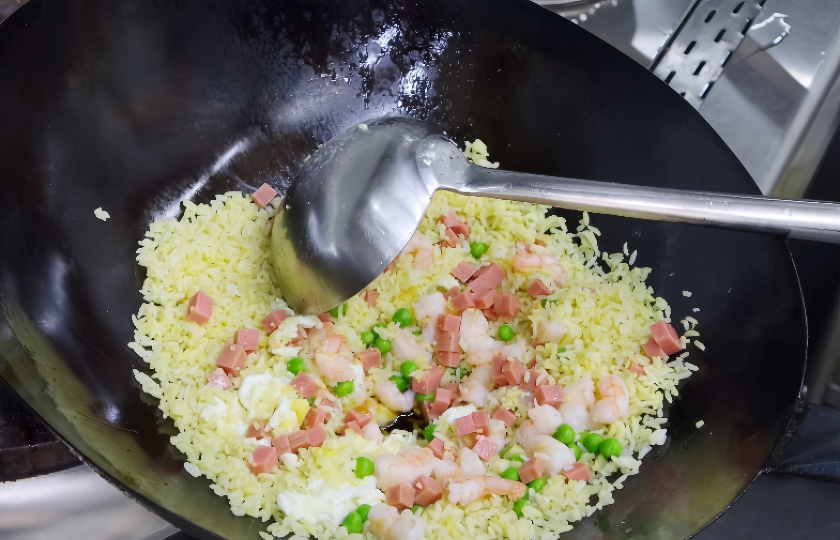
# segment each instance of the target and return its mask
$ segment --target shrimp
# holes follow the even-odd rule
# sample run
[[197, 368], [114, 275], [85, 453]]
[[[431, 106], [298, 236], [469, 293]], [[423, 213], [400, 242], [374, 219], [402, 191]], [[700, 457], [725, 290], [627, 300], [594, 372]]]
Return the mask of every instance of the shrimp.
[[530, 452], [532, 456], [541, 458], [545, 463], [546, 472], [550, 475], [555, 475], [560, 473], [565, 467], [576, 463], [575, 455], [567, 446], [548, 435], [539, 435], [529, 440], [529, 445], [524, 448]]
[[504, 447], [507, 434], [507, 427], [503, 421], [491, 418], [489, 425], [490, 434], [489, 437], [500, 449]]
[[525, 273], [529, 273], [538, 269], [547, 270], [550, 274], [554, 285], [561, 288], [565, 285], [566, 279], [566, 275], [565, 271], [558, 261], [552, 257], [532, 252], [531, 246], [527, 246], [515, 255], [513, 259], [513, 265], [516, 270]]
[[489, 323], [481, 310], [470, 308], [464, 311], [461, 318], [459, 346], [467, 353], [466, 362], [472, 365], [489, 364], [496, 353], [504, 343], [493, 339], [489, 334]]
[[431, 321], [432, 323], [436, 322], [438, 315], [446, 313], [446, 300], [441, 292], [434, 292], [429, 294], [423, 295], [418, 298], [417, 302], [412, 305], [415, 317], [419, 322], [424, 322]]
[[540, 433], [549, 435], [554, 434], [557, 429], [563, 422], [563, 416], [552, 406], [548, 404], [534, 407], [527, 412], [535, 427]]
[[[319, 347], [315, 354], [315, 363], [319, 371], [329, 385], [333, 386], [340, 382], [353, 380], [355, 376], [351, 359], [346, 355], [335, 352], [327, 352]], [[333, 338], [329, 338], [324, 342], [329, 342]]]
[[602, 377], [598, 382], [598, 387], [601, 399], [596, 402], [592, 411], [592, 420], [597, 423], [610, 424], [615, 422], [626, 416], [629, 411], [629, 394], [625, 383], [620, 377], [613, 375], [607, 375]]
[[461, 475], [481, 475], [486, 474], [486, 467], [479, 457], [470, 449], [465, 447], [461, 451], [459, 462], [459, 471]]
[[527, 488], [524, 483], [495, 476], [485, 476], [470, 475], [466, 476], [460, 476], [450, 481], [447, 487], [448, 499], [451, 503], [458, 504], [465, 506], [485, 495], [493, 494], [508, 497], [512, 500], [517, 500], [525, 495]]
[[472, 403], [479, 407], [485, 407], [489, 391], [494, 385], [492, 374], [492, 366], [488, 364], [484, 364], [474, 368], [468, 377], [465, 383], [460, 385], [460, 400], [464, 402]]
[[427, 362], [431, 362], [432, 356], [431, 352], [424, 350], [417, 342], [415, 338], [411, 333], [404, 329], [399, 329], [393, 342], [392, 354], [399, 360], [415, 360], [421, 358]]
[[378, 425], [372, 422], [366, 425], [362, 430], [362, 436], [366, 439], [377, 444], [381, 444], [384, 440], [384, 437]]
[[412, 484], [420, 475], [431, 476], [439, 459], [434, 456], [430, 449], [414, 447], [404, 447], [397, 455], [386, 453], [376, 458], [374, 473], [377, 479], [377, 486], [383, 490], [394, 485], [405, 484]]
[[443, 486], [448, 479], [456, 477], [461, 473], [458, 464], [454, 461], [450, 461], [445, 459], [441, 459], [436, 463], [433, 475]]
[[564, 421], [577, 431], [591, 429], [596, 426], [590, 417], [589, 410], [595, 403], [594, 388], [594, 384], [590, 377], [583, 377], [564, 387], [564, 403], [558, 408], [563, 417]]
[[522, 423], [515, 433], [515, 438], [516, 442], [522, 445], [527, 450], [532, 445], [532, 440], [541, 434], [532, 421], [529, 420]]
[[559, 342], [565, 334], [567, 329], [560, 323], [556, 321], [542, 321], [534, 324], [534, 336], [536, 341], [541, 344], [552, 342]]
[[519, 339], [509, 343], [501, 345], [498, 350], [498, 353], [506, 358], [511, 357], [523, 360], [526, 349], [526, 341]]
[[370, 524], [370, 532], [381, 540], [422, 540], [424, 533], [423, 520], [414, 515], [411, 510], [406, 509], [401, 513], [394, 507], [379, 503], [375, 505], [369, 510], [368, 517]]
[[429, 268], [432, 263], [432, 257], [434, 252], [433, 243], [429, 237], [417, 231], [416, 231], [399, 255], [414, 253], [414, 259], [412, 263], [412, 268], [418, 270], [424, 270]]
[[394, 382], [389, 380], [377, 380], [374, 387], [374, 393], [381, 403], [391, 410], [398, 412], [408, 412], [413, 410], [414, 402], [415, 392], [408, 389], [405, 393], [401, 393]]

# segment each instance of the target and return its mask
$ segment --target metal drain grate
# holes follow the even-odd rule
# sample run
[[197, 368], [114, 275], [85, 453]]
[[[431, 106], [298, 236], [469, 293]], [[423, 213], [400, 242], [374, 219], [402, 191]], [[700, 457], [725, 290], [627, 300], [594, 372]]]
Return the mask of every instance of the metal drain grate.
[[700, 0], [685, 20], [682, 27], [676, 33], [674, 38], [660, 56], [653, 68], [653, 72], [681, 95], [697, 109], [701, 106], [705, 97], [719, 76], [733, 52], [743, 40], [746, 33], [761, 10], [766, 0]]

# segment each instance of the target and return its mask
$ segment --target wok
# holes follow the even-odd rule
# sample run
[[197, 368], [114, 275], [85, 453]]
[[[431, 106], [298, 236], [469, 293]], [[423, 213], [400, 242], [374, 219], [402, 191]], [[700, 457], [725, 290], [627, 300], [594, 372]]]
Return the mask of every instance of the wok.
[[[3, 316], [0, 376], [82, 459], [125, 492], [190, 534], [206, 538], [255, 538], [265, 525], [251, 518], [233, 516], [205, 479], [187, 476], [168, 438], [177, 431], [135, 383], [131, 370], [146, 368], [129, 348], [143, 274], [133, 255], [152, 218], [179, 216], [181, 200], [204, 202], [227, 190], [252, 190], [266, 181], [283, 192], [309, 152], [349, 125], [387, 115], [407, 115], [438, 124], [459, 143], [481, 137], [505, 168], [534, 173], [653, 186], [758, 194], [755, 184], [725, 144], [688, 104], [643, 68], [586, 32], [525, 0], [175, 1], [83, 0], [72, 2], [31, 0], [0, 27], [0, 296]], [[676, 320], [695, 315], [707, 350], [691, 349], [690, 361], [701, 368], [667, 410], [669, 440], [646, 457], [641, 471], [615, 493], [615, 503], [577, 524], [567, 538], [688, 538], [720, 514], [778, 454], [793, 428], [806, 354], [805, 313], [794, 267], [784, 238], [606, 216], [592, 216], [606, 251], [638, 250], [637, 264], [654, 268], [649, 284], [672, 304]], [[99, 206], [112, 215], [105, 224], [92, 214]]]

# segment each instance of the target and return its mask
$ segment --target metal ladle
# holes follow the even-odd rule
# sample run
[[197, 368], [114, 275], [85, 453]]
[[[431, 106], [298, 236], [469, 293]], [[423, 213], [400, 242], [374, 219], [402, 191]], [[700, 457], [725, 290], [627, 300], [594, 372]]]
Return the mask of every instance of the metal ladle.
[[405, 118], [390, 118], [350, 128], [324, 144], [313, 154], [290, 187], [275, 220], [272, 233], [272, 254], [278, 285], [286, 301], [297, 313], [310, 314], [322, 313], [348, 300], [379, 276], [407, 244], [423, 218], [435, 192], [442, 189], [465, 195], [529, 202], [577, 210], [637, 218], [671, 221], [703, 226], [789, 236], [795, 238], [840, 243], [840, 204], [655, 188], [545, 176], [484, 168], [469, 163], [460, 150], [429, 124]]

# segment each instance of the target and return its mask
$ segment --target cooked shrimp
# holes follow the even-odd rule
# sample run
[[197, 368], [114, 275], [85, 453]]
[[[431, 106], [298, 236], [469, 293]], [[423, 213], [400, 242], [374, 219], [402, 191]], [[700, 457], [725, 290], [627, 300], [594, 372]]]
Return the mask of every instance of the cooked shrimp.
[[553, 283], [558, 287], [564, 287], [566, 279], [566, 272], [556, 259], [547, 255], [540, 254], [532, 252], [532, 248], [529, 245], [527, 248], [520, 251], [515, 255], [512, 262], [515, 269], [524, 273], [529, 273], [538, 269], [548, 271], [552, 278]]
[[519, 359], [523, 359], [527, 345], [525, 341], [521, 339], [518, 339], [509, 343], [503, 344], [500, 346], [497, 352], [506, 358], [511, 357]]
[[479, 407], [485, 407], [488, 393], [494, 384], [492, 374], [492, 367], [488, 364], [484, 364], [475, 367], [464, 383], [460, 385], [460, 400], [464, 402], [472, 403]]
[[559, 342], [565, 334], [567, 329], [560, 323], [556, 321], [540, 321], [534, 327], [534, 337], [537, 342], [541, 344], [552, 342]]
[[458, 461], [459, 465], [459, 471], [461, 475], [482, 475], [486, 473], [486, 467], [479, 457], [470, 449], [465, 447], [461, 450], [461, 454]]
[[595, 402], [594, 389], [594, 384], [590, 377], [583, 377], [564, 387], [564, 403], [558, 408], [563, 417], [564, 421], [577, 431], [585, 430], [594, 428], [595, 424], [591, 420], [589, 411]]
[[489, 438], [500, 448], [504, 448], [507, 434], [507, 427], [503, 421], [491, 418], [489, 425], [490, 433]]
[[405, 447], [397, 454], [383, 454], [375, 459], [375, 475], [377, 479], [377, 486], [383, 490], [393, 485], [410, 484], [420, 475], [431, 476], [438, 460], [429, 449], [414, 447]]
[[[340, 382], [353, 380], [355, 376], [351, 357], [337, 353], [325, 352], [321, 347], [315, 354], [315, 363], [321, 375], [325, 378], [328, 385], [333, 386]], [[332, 337], [324, 341], [326, 342], [331, 341]]]
[[528, 420], [522, 423], [515, 433], [515, 438], [516, 442], [522, 445], [526, 449], [530, 447], [534, 438], [541, 435], [538, 429], [534, 425], [532, 421]]
[[394, 507], [379, 503], [375, 505], [369, 510], [368, 517], [370, 524], [370, 532], [381, 540], [419, 540], [423, 538], [424, 531], [423, 522], [408, 509], [401, 513]]
[[399, 255], [414, 253], [414, 259], [412, 263], [412, 268], [419, 270], [424, 270], [429, 268], [432, 263], [432, 257], [434, 252], [433, 243], [429, 237], [417, 231], [416, 231]]
[[602, 377], [598, 382], [598, 387], [601, 399], [596, 402], [592, 411], [592, 419], [594, 422], [606, 424], [614, 423], [627, 415], [629, 410], [629, 394], [625, 383], [620, 377], [613, 375], [607, 375]]
[[589, 411], [586, 406], [578, 402], [563, 403], [559, 409], [565, 423], [571, 426], [576, 432], [592, 429], [597, 426], [591, 419]]
[[574, 454], [567, 446], [548, 435], [539, 435], [529, 440], [530, 445], [525, 447], [526, 451], [530, 452], [533, 457], [538, 457], [544, 460], [546, 472], [550, 475], [559, 474], [566, 466], [574, 464], [576, 461]]
[[431, 352], [424, 350], [417, 342], [414, 336], [407, 330], [403, 329], [399, 329], [393, 342], [392, 354], [399, 360], [416, 360], [421, 358], [427, 362], [430, 362], [432, 358]]
[[401, 393], [394, 382], [389, 380], [377, 380], [374, 387], [374, 393], [381, 403], [391, 410], [398, 412], [408, 412], [413, 410], [414, 402], [415, 392], [408, 389], [405, 393]]
[[563, 422], [563, 418], [560, 412], [551, 405], [546, 404], [541, 406], [534, 407], [528, 411], [528, 416], [532, 421], [535, 427], [540, 433], [549, 435], [554, 434], [557, 429]]
[[438, 315], [446, 313], [446, 300], [441, 292], [434, 292], [429, 294], [423, 295], [418, 298], [417, 302], [412, 305], [414, 311], [414, 315], [417, 321], [422, 322], [428, 322], [426, 321], [436, 322]]
[[465, 310], [461, 317], [460, 335], [459, 344], [462, 350], [467, 353], [466, 362], [472, 365], [489, 364], [496, 353], [503, 343], [492, 338], [489, 334], [489, 323], [481, 310], [470, 308]]
[[433, 477], [443, 485], [445, 485], [446, 480], [452, 478], [459, 476], [460, 470], [458, 463], [444, 459], [440, 459], [437, 463], [436, 461]]
[[377, 444], [381, 444], [384, 440], [384, 436], [381, 431], [379, 427], [376, 423], [371, 422], [366, 425], [362, 430], [362, 436], [366, 439]]
[[482, 476], [470, 475], [468, 476], [460, 476], [450, 481], [447, 487], [448, 498], [451, 503], [465, 506], [485, 495], [493, 494], [508, 497], [512, 500], [516, 500], [525, 495], [527, 487], [524, 483], [494, 476]]

